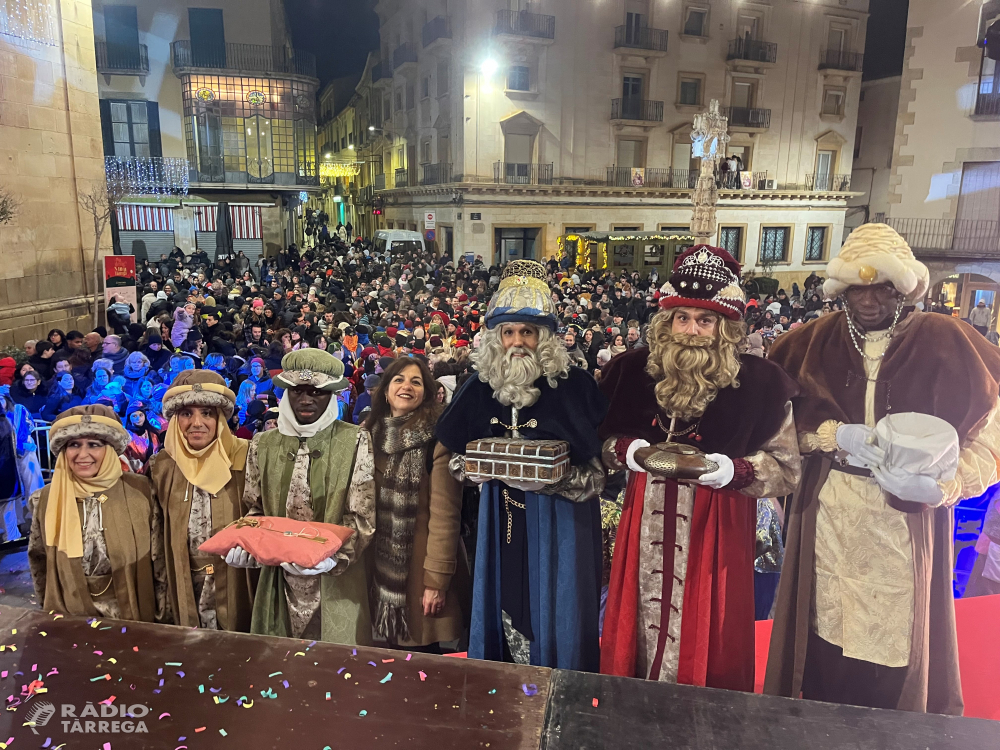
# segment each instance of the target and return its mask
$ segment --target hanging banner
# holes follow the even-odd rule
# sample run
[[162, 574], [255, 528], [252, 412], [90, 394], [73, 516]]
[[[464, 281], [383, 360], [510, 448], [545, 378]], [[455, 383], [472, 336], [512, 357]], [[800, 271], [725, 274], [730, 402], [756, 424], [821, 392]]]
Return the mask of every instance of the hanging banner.
[[105, 275], [105, 294], [106, 310], [113, 297], [119, 302], [123, 302], [132, 306], [131, 321], [137, 323], [139, 310], [136, 283], [136, 260], [134, 256], [128, 255], [115, 256], [111, 255], [104, 257]]

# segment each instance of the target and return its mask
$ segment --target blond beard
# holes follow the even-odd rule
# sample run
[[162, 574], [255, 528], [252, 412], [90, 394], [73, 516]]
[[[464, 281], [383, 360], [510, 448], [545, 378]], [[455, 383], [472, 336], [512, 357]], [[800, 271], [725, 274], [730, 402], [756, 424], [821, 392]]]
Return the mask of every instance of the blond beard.
[[735, 346], [714, 337], [702, 337], [672, 332], [654, 324], [650, 334], [650, 349], [646, 370], [656, 381], [655, 392], [658, 404], [669, 417], [688, 421], [701, 416], [721, 388], [737, 387], [740, 362]]

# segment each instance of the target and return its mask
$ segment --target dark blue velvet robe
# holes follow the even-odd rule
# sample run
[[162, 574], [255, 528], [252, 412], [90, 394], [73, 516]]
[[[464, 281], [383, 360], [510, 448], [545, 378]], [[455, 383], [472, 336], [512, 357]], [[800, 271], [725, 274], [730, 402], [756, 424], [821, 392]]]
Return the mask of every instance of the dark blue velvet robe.
[[[583, 503], [573, 503], [559, 496], [525, 493], [531, 627], [535, 638], [531, 645], [532, 665], [597, 672], [599, 668], [599, 616], [602, 569], [602, 541], [598, 497]], [[570, 443], [572, 465], [581, 465], [600, 455], [601, 445], [596, 431], [607, 411], [607, 402], [588, 372], [575, 367], [553, 390], [543, 378], [534, 384], [542, 390], [537, 403], [520, 411], [519, 422], [537, 419], [538, 427], [522, 429], [523, 438], [564, 440]], [[469, 657], [502, 661], [504, 640], [500, 599], [500, 557], [501, 531], [507, 530], [500, 517], [500, 481], [483, 484], [481, 497], [469, 651]], [[490, 387], [474, 376], [463, 385], [437, 424], [437, 439], [454, 453], [465, 454], [467, 443], [475, 439], [504, 436], [504, 427], [488, 422], [495, 415], [502, 423], [510, 422], [510, 409], [494, 399]]]

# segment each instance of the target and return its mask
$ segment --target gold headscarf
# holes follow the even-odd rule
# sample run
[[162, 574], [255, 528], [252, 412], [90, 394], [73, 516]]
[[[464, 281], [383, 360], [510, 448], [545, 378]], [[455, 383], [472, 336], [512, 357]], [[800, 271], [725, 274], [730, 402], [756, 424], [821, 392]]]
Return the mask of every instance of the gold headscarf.
[[206, 448], [199, 450], [192, 449], [180, 429], [176, 415], [170, 419], [163, 448], [171, 457], [189, 483], [213, 495], [218, 494], [232, 478], [231, 469], [234, 463], [239, 463], [238, 454], [242, 452], [244, 456], [246, 452], [241, 441], [232, 434], [225, 418], [219, 409], [215, 408], [217, 424], [216, 439]]
[[123, 472], [117, 452], [109, 445], [105, 445], [105, 454], [99, 472], [95, 477], [84, 479], [77, 477], [70, 467], [65, 450], [61, 451], [58, 456], [50, 488], [44, 523], [45, 540], [46, 546], [54, 546], [69, 558], [83, 558], [82, 526], [76, 500], [100, 494], [108, 490], [120, 481]]

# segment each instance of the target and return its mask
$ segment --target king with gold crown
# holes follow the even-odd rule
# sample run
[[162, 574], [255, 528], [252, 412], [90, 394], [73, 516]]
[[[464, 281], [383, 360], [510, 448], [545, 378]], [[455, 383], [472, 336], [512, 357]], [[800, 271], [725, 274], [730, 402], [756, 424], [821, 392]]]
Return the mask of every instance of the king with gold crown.
[[556, 316], [543, 266], [533, 261], [512, 261], [505, 270], [486, 314], [486, 326], [474, 359], [478, 373], [460, 389], [438, 423], [437, 437], [453, 454], [451, 469], [457, 478], [480, 484], [481, 492], [469, 657], [586, 671], [599, 670], [599, 616], [603, 556], [598, 496], [605, 486], [598, 429], [608, 405], [589, 372], [571, 365], [567, 351], [555, 334]]

